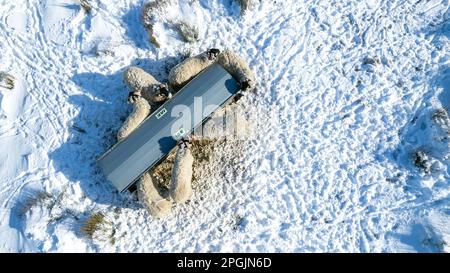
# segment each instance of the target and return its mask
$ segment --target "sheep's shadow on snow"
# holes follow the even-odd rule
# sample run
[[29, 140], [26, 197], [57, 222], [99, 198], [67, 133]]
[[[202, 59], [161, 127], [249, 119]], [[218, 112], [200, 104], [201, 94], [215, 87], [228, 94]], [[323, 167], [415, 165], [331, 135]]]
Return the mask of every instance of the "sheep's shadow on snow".
[[[72, 183], [78, 183], [86, 196], [97, 203], [130, 208], [138, 208], [133, 194], [120, 194], [106, 179], [97, 165], [97, 159], [116, 143], [116, 133], [131, 110], [131, 106], [126, 103], [129, 90], [123, 80], [123, 73], [127, 67], [124, 67], [112, 74], [107, 75], [98, 73], [81, 73], [73, 76], [72, 81], [81, 88], [82, 94], [74, 95], [69, 98], [70, 103], [76, 106], [80, 114], [68, 124], [69, 134], [67, 141], [54, 151], [50, 156], [56, 170], [62, 172]], [[165, 81], [170, 67], [180, 61], [180, 57], [169, 57], [155, 61], [140, 59], [135, 60], [132, 65], [140, 67], [154, 75], [158, 80]]]

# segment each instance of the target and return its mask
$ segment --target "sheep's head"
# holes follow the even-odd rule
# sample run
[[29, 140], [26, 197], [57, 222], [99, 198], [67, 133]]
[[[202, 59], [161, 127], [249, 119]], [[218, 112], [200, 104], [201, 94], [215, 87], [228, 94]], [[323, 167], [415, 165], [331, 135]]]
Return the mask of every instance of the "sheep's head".
[[179, 148], [180, 149], [189, 149], [191, 145], [190, 141], [188, 139], [182, 138], [177, 141], [177, 145]]
[[167, 84], [157, 84], [159, 85], [154, 85], [152, 86], [153, 100], [155, 102], [161, 102], [171, 98], [172, 96], [171, 92], [170, 92]]
[[217, 59], [218, 55], [219, 57], [220, 51], [220, 50], [216, 48], [212, 48], [207, 51], [207, 55], [209, 60], [213, 60]]
[[254, 84], [252, 80], [248, 78], [245, 78], [244, 80], [240, 82], [240, 86], [242, 91], [247, 91], [253, 89]]

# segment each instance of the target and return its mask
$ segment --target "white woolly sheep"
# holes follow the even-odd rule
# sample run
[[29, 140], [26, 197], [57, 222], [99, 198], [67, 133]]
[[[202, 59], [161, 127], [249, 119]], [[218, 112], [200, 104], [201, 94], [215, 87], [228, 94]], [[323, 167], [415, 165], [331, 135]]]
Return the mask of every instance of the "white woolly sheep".
[[143, 97], [138, 97], [133, 99], [132, 103], [133, 105], [133, 109], [131, 113], [127, 118], [117, 133], [117, 138], [119, 142], [126, 137], [139, 126], [142, 121], [149, 115], [150, 111], [150, 107], [149, 103]]
[[140, 179], [138, 182], [138, 198], [144, 207], [149, 211], [150, 215], [157, 218], [161, 218], [167, 215], [171, 211], [172, 205], [171, 201], [162, 197], [153, 183], [150, 173], [146, 172]]
[[174, 89], [178, 89], [185, 85], [189, 81], [203, 70], [215, 62], [216, 56], [208, 51], [200, 54], [196, 56], [188, 58], [171, 69], [168, 77], [169, 83]]
[[187, 201], [191, 197], [192, 193], [191, 178], [192, 180], [193, 171], [192, 167], [194, 158], [193, 157], [190, 149], [185, 143], [184, 147], [180, 147], [178, 148], [173, 167], [170, 185], [170, 195], [173, 200], [178, 203], [182, 203]]
[[[239, 81], [243, 89], [253, 88], [255, 83], [255, 79], [250, 69], [243, 59], [236, 54], [228, 50], [221, 52], [217, 49], [211, 49], [203, 53], [187, 59], [173, 68], [169, 74], [169, 84], [175, 88], [181, 88], [190, 80], [206, 68], [216, 62], [220, 64], [234, 77]], [[134, 92], [130, 93], [129, 100], [133, 105], [133, 111], [124, 123], [118, 134], [119, 141], [130, 134], [149, 115], [151, 105], [167, 100], [171, 96], [167, 87], [159, 82], [151, 75], [139, 68], [135, 67], [131, 67], [124, 73], [124, 79]], [[170, 196], [173, 201], [180, 203], [187, 201], [192, 196], [192, 188], [191, 183], [193, 172], [193, 156], [187, 143], [180, 143], [175, 157], [169, 189]], [[170, 212], [172, 201], [162, 197], [153, 183], [149, 172], [145, 172], [138, 183], [138, 197], [140, 201], [153, 217], [162, 217]]]
[[233, 52], [228, 50], [224, 50], [224, 51], [220, 53], [217, 59], [217, 63], [221, 65], [234, 77], [242, 84], [247, 83], [250, 90], [254, 88], [255, 84], [255, 79], [252, 72], [246, 62], [239, 56]]
[[216, 62], [223, 66], [229, 73], [239, 81], [244, 88], [254, 89], [255, 83], [255, 79], [252, 72], [246, 62], [234, 52], [227, 50], [219, 53], [219, 50], [215, 49], [211, 49], [194, 57], [190, 57], [174, 67], [169, 73], [169, 84], [174, 88], [178, 89], [185, 85], [189, 81], [207, 67]]
[[141, 92], [142, 97], [144, 98], [151, 104], [162, 102], [166, 100], [171, 96], [166, 85], [162, 84], [151, 75], [142, 69], [137, 67], [131, 67], [125, 71], [124, 76], [124, 80], [133, 91]]

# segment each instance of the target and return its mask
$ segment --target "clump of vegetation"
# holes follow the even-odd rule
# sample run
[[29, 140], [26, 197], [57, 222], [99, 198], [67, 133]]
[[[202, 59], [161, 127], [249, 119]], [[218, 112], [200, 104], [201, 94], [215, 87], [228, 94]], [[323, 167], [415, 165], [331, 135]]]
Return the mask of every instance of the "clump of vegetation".
[[[199, 40], [199, 29], [195, 26], [185, 21], [172, 21], [165, 17], [165, 15], [169, 9], [174, 7], [170, 7], [176, 3], [170, 0], [156, 0], [147, 3], [144, 5], [142, 14], [141, 19], [143, 25], [147, 32], [150, 41], [156, 48], [160, 48], [161, 46], [156, 37], [154, 30], [154, 26], [157, 21], [162, 21], [168, 24], [176, 31], [177, 31], [184, 41], [184, 42], [193, 43]], [[191, 1], [192, 4], [195, 1]]]
[[[174, 161], [176, 153], [176, 149], [172, 150], [164, 161], [153, 169], [151, 174], [153, 179], [157, 184], [163, 191], [167, 191], [169, 187]], [[190, 142], [190, 147], [192, 154], [195, 159], [194, 162], [194, 169], [204, 162], [210, 160], [210, 153], [214, 150], [213, 147], [215, 141], [209, 139], [201, 138], [192, 138]]]
[[425, 152], [421, 150], [417, 150], [417, 151], [413, 153], [412, 157], [413, 163], [416, 167], [420, 169], [426, 173], [430, 173], [431, 168], [431, 164], [428, 156]]
[[176, 28], [180, 35], [183, 39], [185, 42], [192, 43], [197, 42], [199, 39], [199, 31], [197, 27], [188, 23], [184, 21], [182, 21], [176, 24]]
[[176, 148], [169, 153], [169, 154], [165, 160], [160, 164], [154, 168], [151, 174], [153, 181], [155, 181], [159, 188], [164, 190], [167, 194], [168, 191], [171, 177], [172, 169], [173, 166], [176, 153]]
[[101, 241], [108, 241], [112, 244], [116, 243], [115, 242], [115, 229], [113, 223], [107, 219], [107, 218], [104, 214], [100, 212], [94, 213], [85, 221], [81, 227], [81, 232], [90, 238]]
[[155, 19], [155, 15], [162, 12], [163, 10], [170, 2], [169, 0], [157, 0], [155, 1], [149, 2], [144, 5], [143, 10], [141, 17], [141, 20], [144, 27], [147, 31], [148, 36], [150, 41], [156, 48], [160, 48], [160, 44], [155, 37], [153, 27]]
[[10, 90], [14, 89], [15, 83], [15, 79], [12, 75], [5, 72], [0, 72], [0, 87], [3, 87]]
[[153, 27], [153, 25], [151, 24], [146, 25], [144, 24], [145, 29], [147, 30], [147, 34], [150, 42], [157, 48], [160, 48], [161, 46], [159, 42], [157, 40], [154, 34]]
[[450, 134], [450, 119], [446, 110], [442, 108], [440, 108], [434, 112], [432, 116], [432, 120], [436, 123], [444, 127], [442, 128], [448, 131], [447, 132]]
[[447, 245], [447, 244], [445, 241], [436, 239], [434, 238], [427, 238], [423, 240], [422, 243], [425, 246], [429, 246], [434, 248], [441, 252], [444, 252], [444, 250]]
[[52, 199], [52, 195], [42, 190], [38, 190], [40, 191], [35, 191], [28, 193], [24, 200], [20, 202], [19, 207], [18, 213], [20, 217], [22, 217], [26, 215], [33, 207], [44, 204], [50, 200]]
[[245, 15], [247, 11], [251, 8], [253, 4], [253, 0], [237, 0], [237, 1], [241, 8], [241, 15]]
[[81, 7], [86, 13], [90, 13], [92, 11], [92, 7], [88, 1], [86, 0], [79, 0], [80, 5]]
[[81, 228], [81, 232], [84, 234], [89, 235], [87, 236], [92, 237], [96, 231], [98, 231], [101, 226], [105, 223], [105, 217], [103, 213], [98, 212], [91, 215], [84, 223]]
[[97, 47], [95, 51], [95, 55], [98, 57], [107, 56], [113, 56], [115, 55], [114, 51], [110, 50], [111, 49], [107, 49], [99, 48]]
[[381, 64], [381, 59], [377, 56], [374, 57], [373, 58], [371, 57], [367, 57], [363, 59], [362, 64], [365, 65], [375, 65], [373, 66]]
[[143, 8], [142, 20], [144, 24], [149, 24], [155, 14], [163, 12], [166, 7], [170, 4], [170, 0], [154, 0], [156, 1], [151, 1], [146, 3]]
[[441, 108], [437, 110], [433, 113], [432, 119], [435, 121], [443, 120], [448, 119], [448, 116], [446, 111], [444, 110], [446, 109]]
[[203, 138], [195, 138], [191, 140], [191, 150], [194, 157], [198, 163], [200, 163], [204, 161], [209, 161], [211, 153], [214, 149], [214, 145], [215, 141], [211, 139]]
[[239, 215], [235, 215], [234, 219], [233, 230], [236, 230], [234, 231], [241, 229], [245, 226], [246, 222], [246, 220], [243, 216]]

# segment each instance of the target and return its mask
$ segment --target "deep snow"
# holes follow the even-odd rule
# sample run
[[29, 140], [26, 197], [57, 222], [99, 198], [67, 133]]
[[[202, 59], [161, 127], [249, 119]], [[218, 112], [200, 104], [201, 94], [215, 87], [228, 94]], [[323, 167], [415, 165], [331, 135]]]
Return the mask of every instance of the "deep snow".
[[[34, 1], [2, 1], [0, 5], [0, 70], [16, 76], [14, 90], [0, 89], [0, 203], [0, 251], [77, 252], [113, 251], [124, 252], [218, 251], [295, 252], [389, 252], [404, 251], [437, 252], [450, 250], [449, 118], [450, 102], [450, 24], [449, 1], [433, 0], [261, 1], [241, 19], [238, 4], [229, 0], [180, 0], [180, 8], [171, 10], [169, 18], [185, 18], [198, 24], [201, 38], [196, 44], [185, 44], [168, 24], [156, 24], [154, 30], [161, 48], [154, 49], [138, 19], [144, 1], [108, 0], [92, 1], [93, 10], [86, 15], [75, 1], [65, 0]], [[138, 65], [162, 80], [166, 79], [169, 69], [190, 52], [194, 54], [212, 47], [234, 49], [249, 62], [258, 79], [257, 92], [238, 101], [247, 111], [255, 131], [248, 139], [218, 143], [210, 157], [195, 170], [194, 197], [188, 204], [175, 206], [173, 215], [164, 220], [152, 219], [130, 194], [121, 195], [106, 181], [95, 165], [95, 159], [114, 143], [114, 136], [130, 109], [126, 102], [128, 91], [122, 81], [122, 72], [131, 65]], [[91, 240], [80, 232], [80, 226], [92, 212], [103, 212], [114, 227]], [[25, 210], [29, 196], [38, 190], [52, 195]]]

